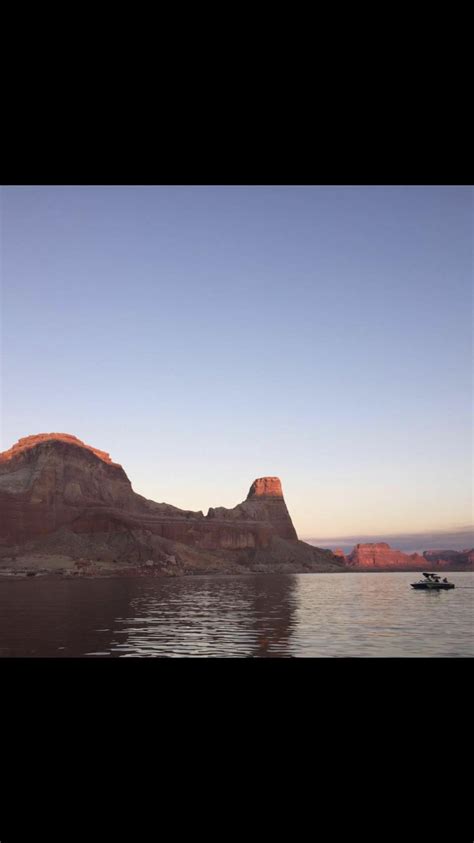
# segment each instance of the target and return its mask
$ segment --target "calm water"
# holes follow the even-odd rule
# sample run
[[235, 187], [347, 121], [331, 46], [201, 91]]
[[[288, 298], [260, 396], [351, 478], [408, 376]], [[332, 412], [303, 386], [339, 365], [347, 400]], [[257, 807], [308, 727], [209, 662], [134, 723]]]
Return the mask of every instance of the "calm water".
[[190, 656], [325, 657], [413, 657], [426, 656], [465, 657], [474, 655], [474, 574], [453, 572], [448, 578], [458, 586], [450, 592], [416, 592], [408, 585], [420, 576], [409, 572], [372, 574], [258, 575], [219, 578], [210, 576], [162, 580], [155, 579], [61, 580], [34, 579], [0, 581], [0, 656], [70, 657], [139, 656], [183, 657]]

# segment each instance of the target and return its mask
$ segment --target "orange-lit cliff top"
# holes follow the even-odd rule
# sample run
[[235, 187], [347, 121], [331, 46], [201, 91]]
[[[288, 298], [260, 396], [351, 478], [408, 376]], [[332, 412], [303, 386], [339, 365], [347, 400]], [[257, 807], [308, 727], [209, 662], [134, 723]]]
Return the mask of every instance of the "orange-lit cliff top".
[[264, 477], [255, 480], [250, 489], [247, 498], [248, 499], [255, 497], [267, 496], [276, 497], [283, 497], [282, 489], [280, 479], [277, 477]]
[[30, 449], [46, 441], [52, 440], [64, 442], [90, 451], [102, 461], [111, 465], [117, 466], [120, 465], [112, 461], [109, 454], [86, 444], [76, 437], [72, 435], [64, 433], [43, 433], [22, 438], [8, 450], [0, 453], [0, 461], [5, 462]]

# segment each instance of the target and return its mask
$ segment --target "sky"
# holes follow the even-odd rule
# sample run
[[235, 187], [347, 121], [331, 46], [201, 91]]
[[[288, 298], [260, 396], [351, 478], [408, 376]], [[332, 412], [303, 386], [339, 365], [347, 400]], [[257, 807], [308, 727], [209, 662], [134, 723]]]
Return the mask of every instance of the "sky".
[[278, 475], [299, 537], [373, 535], [459, 530], [472, 523], [472, 187], [460, 186], [9, 186], [0, 188], [1, 397], [0, 451], [8, 448], [21, 437], [40, 432], [67, 432], [108, 453], [122, 465], [138, 493], [187, 509], [207, 511], [210, 506], [233, 506], [244, 499], [255, 477]]

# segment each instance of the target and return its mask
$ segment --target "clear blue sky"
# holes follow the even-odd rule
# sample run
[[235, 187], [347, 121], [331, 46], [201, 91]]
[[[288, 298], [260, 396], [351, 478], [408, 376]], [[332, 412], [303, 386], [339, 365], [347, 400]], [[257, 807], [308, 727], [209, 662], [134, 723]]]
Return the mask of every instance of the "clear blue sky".
[[1, 450], [10, 447], [19, 437], [39, 432], [68, 432], [105, 451], [123, 465], [136, 491], [150, 498], [197, 510], [217, 505], [233, 506], [244, 498], [255, 476], [280, 475], [288, 505], [300, 536], [315, 536], [448, 529], [471, 522], [472, 320], [472, 188], [461, 187], [78, 187], [4, 187], [1, 191], [2, 373]]

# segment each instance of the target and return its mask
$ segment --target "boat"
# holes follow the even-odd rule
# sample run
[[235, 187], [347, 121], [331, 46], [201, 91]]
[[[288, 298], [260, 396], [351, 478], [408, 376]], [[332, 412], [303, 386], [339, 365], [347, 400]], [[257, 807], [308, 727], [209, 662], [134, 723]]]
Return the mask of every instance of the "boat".
[[442, 579], [437, 573], [424, 572], [422, 576], [426, 579], [411, 583], [411, 587], [418, 590], [445, 590], [454, 589], [455, 585], [451, 583], [445, 578]]

